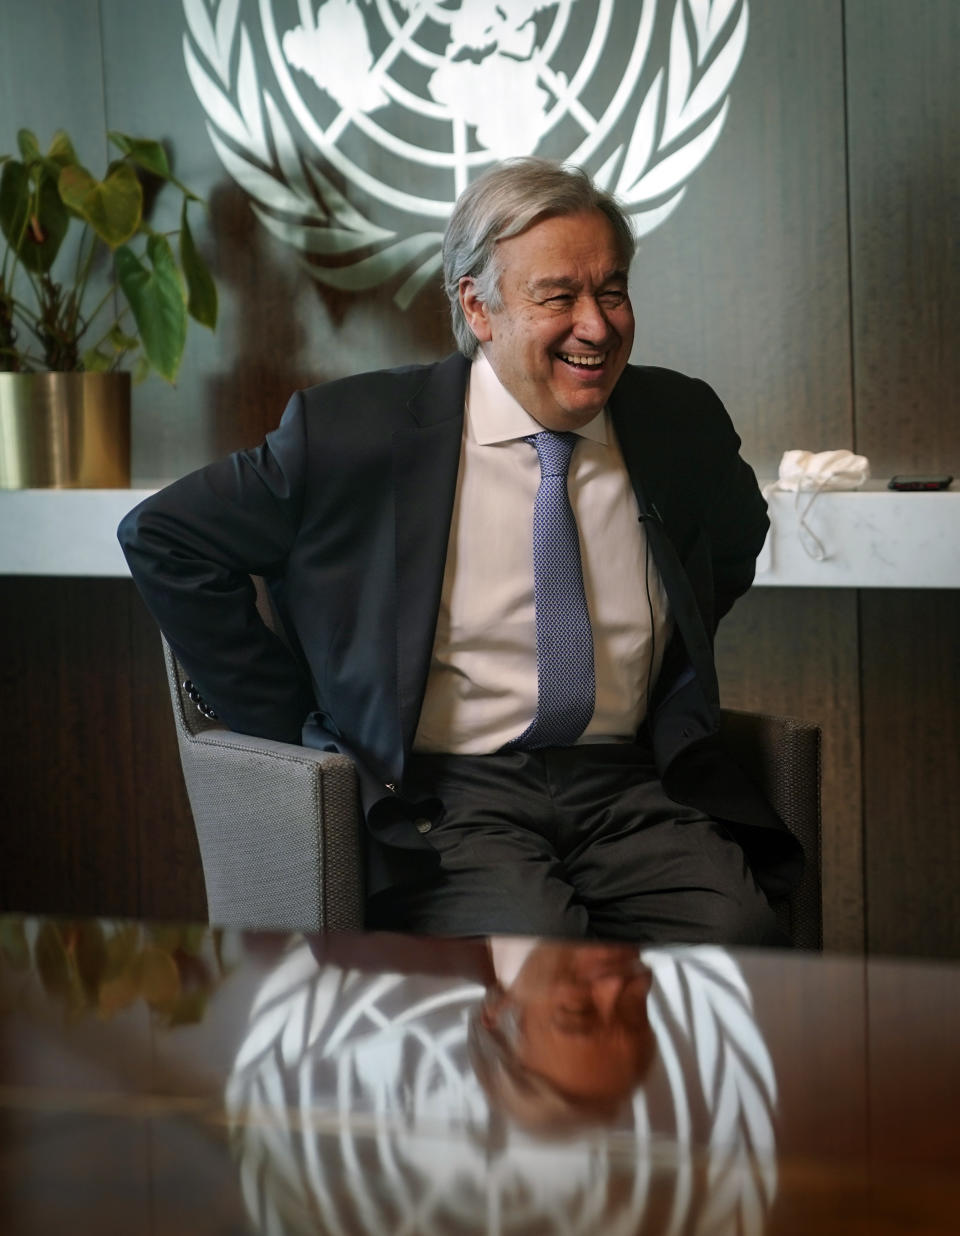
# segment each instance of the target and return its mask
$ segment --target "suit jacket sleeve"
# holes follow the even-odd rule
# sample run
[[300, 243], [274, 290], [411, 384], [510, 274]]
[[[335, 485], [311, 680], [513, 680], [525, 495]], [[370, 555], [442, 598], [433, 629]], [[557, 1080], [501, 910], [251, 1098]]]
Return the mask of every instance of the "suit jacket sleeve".
[[281, 639], [267, 628], [257, 612], [251, 575], [279, 576], [296, 535], [304, 497], [306, 459], [303, 396], [293, 396], [279, 425], [258, 449], [240, 452], [185, 477], [140, 504], [121, 521], [117, 534], [137, 587], [176, 654], [216, 712], [231, 729], [289, 742], [299, 742], [303, 720], [314, 704], [310, 684], [302, 665]]
[[721, 619], [753, 582], [757, 557], [762, 548], [769, 524], [766, 505], [752, 469], [739, 454], [741, 442], [722, 403], [712, 390], [703, 383], [697, 383], [714, 406], [716, 434], [713, 448], [701, 474], [706, 478], [707, 499], [704, 508], [704, 524], [708, 532], [712, 564], [713, 593], [712, 636]]

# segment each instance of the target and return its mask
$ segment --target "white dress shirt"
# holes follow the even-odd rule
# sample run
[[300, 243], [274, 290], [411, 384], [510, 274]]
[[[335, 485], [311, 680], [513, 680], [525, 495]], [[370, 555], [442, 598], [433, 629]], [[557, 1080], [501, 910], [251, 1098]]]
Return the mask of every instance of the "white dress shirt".
[[[537, 450], [523, 438], [544, 428], [506, 391], [481, 351], [472, 365], [467, 393], [459, 470], [433, 654], [413, 750], [477, 755], [494, 752], [529, 726], [537, 705], [537, 669], [532, 542], [533, 508], [541, 478]], [[578, 526], [586, 597], [593, 632], [596, 685], [595, 712], [579, 742], [631, 741], [645, 715], [648, 692], [657, 675], [671, 626], [666, 597], [638, 517], [638, 504], [606, 409], [580, 430], [568, 472], [568, 493]]]

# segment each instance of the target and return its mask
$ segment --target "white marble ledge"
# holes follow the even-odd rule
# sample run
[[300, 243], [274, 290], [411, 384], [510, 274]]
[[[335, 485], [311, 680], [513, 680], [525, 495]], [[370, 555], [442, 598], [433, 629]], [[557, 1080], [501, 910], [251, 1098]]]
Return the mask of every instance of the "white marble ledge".
[[[800, 540], [794, 494], [776, 492], [770, 496], [772, 533], [759, 565], [756, 586], [883, 588], [960, 588], [960, 488], [931, 493], [893, 493], [880, 481], [873, 481], [859, 491], [824, 492], [815, 500], [806, 520], [823, 545], [828, 557], [819, 562], [808, 556]], [[122, 490], [30, 490], [0, 491], [0, 575], [124, 577], [128, 572], [116, 539], [116, 527], [123, 515], [155, 489], [145, 488]], [[801, 511], [810, 497], [801, 495]]]
[[130, 575], [116, 538], [116, 528], [125, 513], [156, 490], [152, 489], [46, 489], [0, 490], [0, 575], [95, 577], [122, 577]]
[[[772, 532], [758, 562], [756, 586], [875, 588], [960, 588], [960, 488], [955, 484], [945, 491], [893, 492], [884, 480], [868, 481], [861, 490], [821, 492], [809, 506], [812, 495], [783, 492], [768, 493]], [[803, 534], [800, 516], [819, 542], [819, 546]], [[825, 556], [820, 560], [814, 556], [821, 548]]]

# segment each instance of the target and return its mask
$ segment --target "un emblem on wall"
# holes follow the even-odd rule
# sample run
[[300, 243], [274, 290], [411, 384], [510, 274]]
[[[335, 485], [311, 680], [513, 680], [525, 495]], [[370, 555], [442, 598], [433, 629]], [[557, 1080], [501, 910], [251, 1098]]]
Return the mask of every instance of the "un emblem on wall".
[[396, 280], [395, 301], [404, 309], [439, 269], [442, 228], [458, 193], [491, 163], [505, 157], [534, 153], [583, 166], [626, 204], [640, 237], [663, 223], [681, 203], [689, 178], [715, 145], [727, 117], [729, 88], [746, 44], [748, 0], [540, 0], [320, 0], [185, 0], [184, 57], [190, 80], [206, 113], [208, 133], [224, 168], [247, 193], [260, 220], [276, 237], [295, 248], [315, 279], [334, 287], [358, 291]]

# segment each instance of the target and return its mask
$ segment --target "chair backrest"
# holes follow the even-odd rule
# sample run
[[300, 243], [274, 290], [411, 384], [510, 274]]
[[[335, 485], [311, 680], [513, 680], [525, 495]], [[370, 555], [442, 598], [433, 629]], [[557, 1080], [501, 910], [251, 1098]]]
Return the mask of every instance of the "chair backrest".
[[803, 847], [806, 861], [802, 880], [790, 897], [774, 906], [779, 921], [797, 948], [819, 950], [822, 946], [821, 845], [820, 789], [821, 781], [821, 732], [818, 726], [791, 718], [724, 709], [721, 724], [721, 735], [727, 749], [762, 792]]

